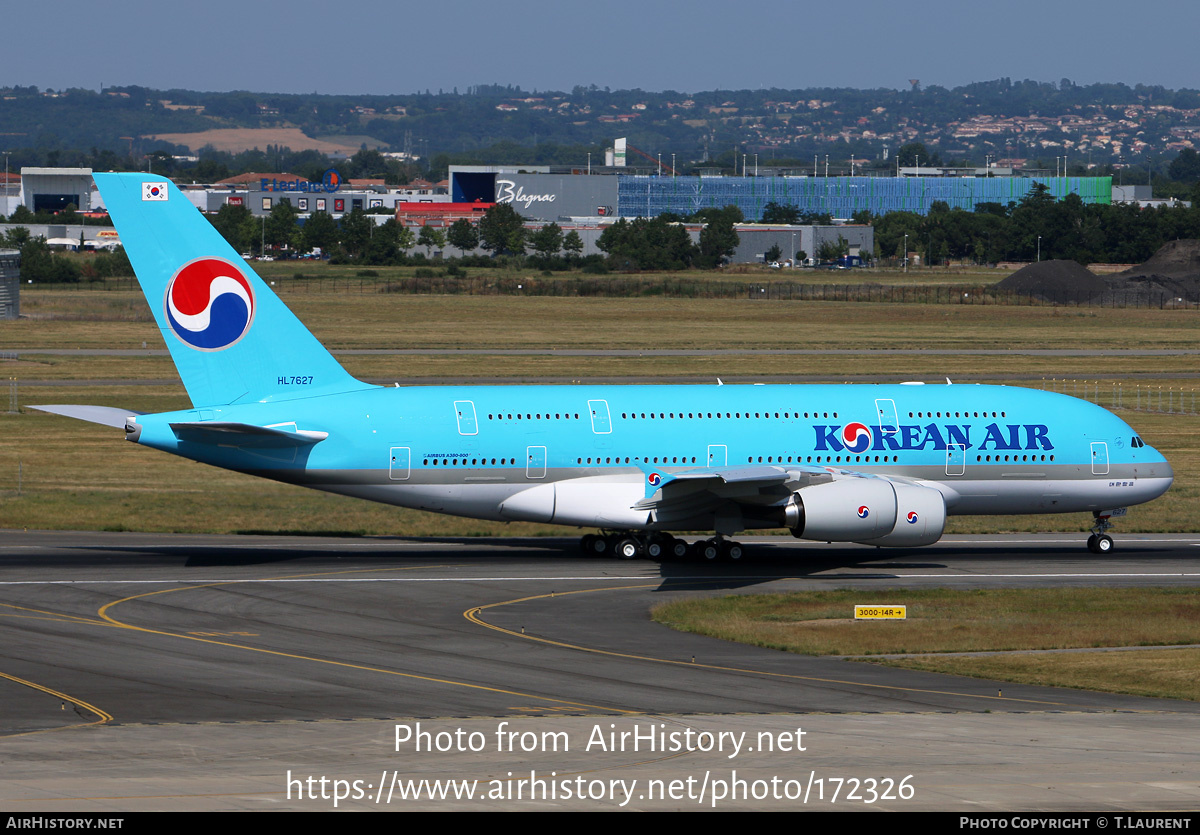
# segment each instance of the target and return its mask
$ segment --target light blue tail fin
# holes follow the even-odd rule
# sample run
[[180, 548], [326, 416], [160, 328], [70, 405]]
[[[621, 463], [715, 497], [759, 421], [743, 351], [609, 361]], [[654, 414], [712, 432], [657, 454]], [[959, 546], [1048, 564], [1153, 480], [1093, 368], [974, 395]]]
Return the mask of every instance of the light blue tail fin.
[[322, 395], [368, 387], [348, 374], [185, 196], [168, 180], [148, 174], [94, 174], [94, 178], [194, 407]]

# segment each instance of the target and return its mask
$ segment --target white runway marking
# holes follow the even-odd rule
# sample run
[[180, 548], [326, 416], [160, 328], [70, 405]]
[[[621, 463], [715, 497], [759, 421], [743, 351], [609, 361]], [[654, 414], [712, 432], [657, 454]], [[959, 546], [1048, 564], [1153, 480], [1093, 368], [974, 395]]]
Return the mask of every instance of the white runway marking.
[[[532, 577], [518, 576], [423, 578], [405, 577], [257, 579], [210, 578], [206, 579], [186, 578], [139, 580], [50, 580], [0, 581], [0, 586], [37, 585], [112, 585], [166, 584], [198, 585], [266, 583], [277, 584], [329, 583], [398, 583], [541, 582], [594, 581], [600, 582], [627, 581], [695, 582], [699, 581], [726, 582], [730, 580], [818, 580], [830, 576], [823, 574], [807, 575], [704, 575], [671, 577], [628, 575]], [[887, 573], [886, 579], [1040, 579], [1104, 579], [1200, 577], [1200, 572], [1076, 573], [989, 573], [901, 574], [863, 569], [861, 578], [868, 579]], [[830, 579], [846, 580], [845, 568]]]

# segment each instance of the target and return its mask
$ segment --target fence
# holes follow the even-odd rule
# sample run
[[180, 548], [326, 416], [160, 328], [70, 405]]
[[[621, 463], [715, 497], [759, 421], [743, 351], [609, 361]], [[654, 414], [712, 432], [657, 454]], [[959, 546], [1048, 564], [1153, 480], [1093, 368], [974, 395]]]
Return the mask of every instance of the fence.
[[[739, 282], [728, 279], [641, 277], [636, 274], [504, 277], [435, 275], [431, 276], [391, 278], [363, 277], [297, 277], [267, 279], [278, 294], [356, 293], [361, 294], [391, 293], [425, 295], [517, 295], [579, 297], [618, 297], [718, 298], [763, 300], [1026, 306], [1062, 305], [1095, 308], [1180, 308], [1200, 305], [1200, 293], [1177, 293], [1134, 289], [1083, 294], [1065, 290], [1043, 290], [1035, 293], [998, 290], [994, 285], [923, 285], [860, 283], [821, 283], [780, 280]], [[36, 285], [37, 289], [69, 290], [136, 291], [136, 280], [131, 277], [89, 283]]]
[[1169, 386], [1154, 386], [1113, 381], [1043, 378], [1042, 389], [1068, 395], [1089, 401], [1110, 409], [1120, 409], [1182, 415], [1197, 415], [1196, 388]]

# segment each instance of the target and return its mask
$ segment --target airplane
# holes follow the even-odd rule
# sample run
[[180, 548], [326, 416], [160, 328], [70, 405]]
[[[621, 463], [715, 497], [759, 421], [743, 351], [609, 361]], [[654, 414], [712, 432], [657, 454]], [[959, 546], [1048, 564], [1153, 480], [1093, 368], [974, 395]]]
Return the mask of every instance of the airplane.
[[[94, 174], [193, 408], [160, 414], [143, 414], [109, 407], [48, 405], [38, 409], [123, 429], [129, 441], [211, 465], [306, 487], [405, 507], [489, 520], [535, 522], [601, 529], [583, 536], [580, 545], [589, 555], [740, 560], [745, 548], [731, 537], [746, 530], [784, 528], [800, 539], [902, 547], [930, 546], [941, 538], [949, 515], [1093, 512], [1089, 550], [1103, 555], [1113, 547], [1110, 518], [1164, 493], [1174, 481], [1170, 463], [1116, 415], [1092, 403], [1056, 393], [1006, 386], [905, 383], [890, 385], [686, 385], [380, 386], [360, 382], [346, 371], [170, 181], [150, 174]], [[690, 545], [672, 533], [699, 530], [715, 534]]]

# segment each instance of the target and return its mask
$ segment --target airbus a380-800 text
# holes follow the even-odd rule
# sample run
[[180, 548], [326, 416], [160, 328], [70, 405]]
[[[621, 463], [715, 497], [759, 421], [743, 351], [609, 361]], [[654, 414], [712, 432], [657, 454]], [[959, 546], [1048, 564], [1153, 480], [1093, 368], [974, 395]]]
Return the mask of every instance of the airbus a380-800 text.
[[[144, 414], [96, 406], [44, 406], [44, 410], [125, 429], [127, 440], [208, 464], [307, 487], [407, 507], [490, 520], [520, 520], [601, 529], [582, 538], [583, 548], [591, 553], [738, 559], [744, 551], [732, 536], [752, 529], [785, 528], [802, 539], [905, 547], [933, 544], [942, 536], [948, 514], [1093, 513], [1096, 523], [1087, 545], [1097, 554], [1110, 550], [1109, 517], [1164, 493], [1174, 479], [1170, 464], [1116, 415], [1083, 400], [1037, 390], [981, 385], [707, 385], [375, 386], [350, 376], [172, 183], [146, 174], [95, 174], [95, 179], [194, 407], [170, 413]], [[671, 532], [715, 531], [690, 546]]]

